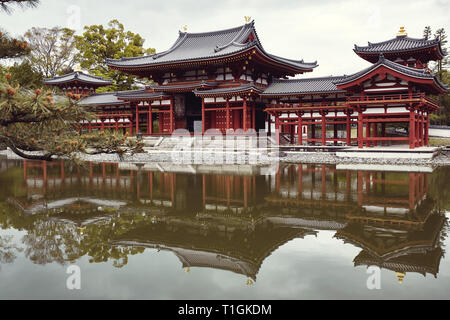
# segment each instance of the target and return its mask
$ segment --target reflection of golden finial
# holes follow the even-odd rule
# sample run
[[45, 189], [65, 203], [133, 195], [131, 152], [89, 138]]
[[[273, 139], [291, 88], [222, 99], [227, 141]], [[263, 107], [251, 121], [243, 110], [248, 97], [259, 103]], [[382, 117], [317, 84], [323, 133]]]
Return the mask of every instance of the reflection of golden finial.
[[184, 25], [182, 28], [182, 29], [185, 33], [187, 30], [187, 25]]
[[80, 235], [83, 235], [84, 231], [86, 228], [87, 227], [78, 227], [78, 232], [79, 230]]
[[189, 274], [190, 272], [190, 268], [186, 268], [185, 271], [185, 273]]
[[402, 37], [407, 36], [407, 33], [404, 27], [400, 27], [400, 29], [398, 33], [397, 34], [398, 37]]
[[81, 72], [82, 70], [80, 65], [78, 64], [74, 67], [74, 71], [77, 72]]
[[254, 284], [254, 282], [250, 279], [248, 279], [246, 284], [248, 285], [246, 286], [250, 286]]
[[399, 284], [402, 284], [403, 282], [403, 280], [406, 275], [405, 273], [397, 272], [396, 271], [396, 276], [397, 274]]
[[249, 16], [244, 16], [245, 22], [248, 23], [251, 21], [251, 17]]

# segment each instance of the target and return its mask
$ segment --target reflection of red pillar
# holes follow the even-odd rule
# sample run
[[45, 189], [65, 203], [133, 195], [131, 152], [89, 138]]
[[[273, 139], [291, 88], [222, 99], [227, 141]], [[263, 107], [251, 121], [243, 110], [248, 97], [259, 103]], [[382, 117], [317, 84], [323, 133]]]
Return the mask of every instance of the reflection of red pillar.
[[102, 178], [104, 182], [106, 179], [106, 164], [104, 163], [102, 163]]
[[357, 192], [358, 204], [361, 206], [363, 203], [363, 172], [359, 171], [358, 170], [357, 177]]
[[415, 200], [416, 182], [415, 175], [414, 173], [410, 173], [409, 176], [409, 207], [411, 210], [414, 209], [415, 204]]
[[171, 192], [171, 196], [172, 206], [176, 205], [175, 204], [175, 180], [176, 178], [174, 173], [170, 173], [170, 182]]
[[346, 172], [346, 189], [347, 197], [350, 197], [351, 191], [351, 173], [348, 169]]
[[62, 183], [64, 183], [65, 179], [64, 163], [63, 160], [60, 160], [60, 164], [61, 176]]
[[303, 166], [304, 165], [300, 164], [298, 166], [298, 193], [301, 198], [303, 191], [303, 182], [302, 184], [303, 176]]
[[93, 166], [92, 162], [89, 162], [89, 177], [91, 183], [93, 179]]
[[151, 201], [153, 198], [153, 172], [150, 171], [148, 174], [149, 176], [149, 197]]
[[280, 189], [280, 168], [278, 167], [275, 179], [276, 179], [275, 184], [276, 193], [279, 193]]
[[231, 189], [230, 180], [230, 176], [226, 176], [225, 179], [226, 177], [226, 187], [227, 201], [227, 205], [229, 208], [231, 201]]
[[46, 161], [42, 161], [43, 170], [43, 174], [44, 184], [46, 187], [47, 183], [47, 163]]
[[247, 188], [248, 187], [247, 184], [247, 177], [244, 176], [243, 179], [243, 189], [244, 189], [243, 191], [244, 195], [243, 193], [244, 199], [244, 208], [246, 209], [248, 205], [248, 201]]
[[202, 176], [202, 194], [203, 204], [203, 208], [207, 207], [206, 206], [206, 177], [204, 173]]
[[27, 160], [23, 160], [24, 174], [24, 179], [26, 182], [27, 178]]
[[322, 196], [325, 197], [326, 193], [326, 167], [327, 166], [323, 165], [321, 167], [321, 182]]

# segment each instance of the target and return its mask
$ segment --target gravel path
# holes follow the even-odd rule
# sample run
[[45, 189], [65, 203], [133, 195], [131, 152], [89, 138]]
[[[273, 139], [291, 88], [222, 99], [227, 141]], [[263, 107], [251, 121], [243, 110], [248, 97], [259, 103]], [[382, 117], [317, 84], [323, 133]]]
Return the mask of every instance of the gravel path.
[[[182, 154], [182, 161], [174, 161], [173, 152], [166, 150], [156, 150], [151, 152], [132, 155], [125, 155], [121, 160], [118, 155], [114, 154], [84, 155], [80, 155], [81, 160], [97, 162], [130, 162], [137, 163], [156, 162], [161, 163], [170, 162], [192, 164], [200, 164], [205, 163], [209, 164], [218, 163], [224, 163], [231, 158], [237, 161], [238, 164], [248, 163], [249, 164], [265, 164], [277, 162], [297, 163], [336, 164], [360, 164], [421, 165], [444, 166], [450, 165], [450, 152], [442, 152], [433, 159], [404, 159], [352, 158], [345, 158], [337, 157], [334, 153], [324, 152], [283, 152], [279, 153], [263, 154], [255, 152], [246, 153], [242, 152], [230, 153], [222, 153], [215, 151], [194, 152]], [[5, 155], [12, 159], [21, 159], [10, 151], [2, 150], [0, 155]]]

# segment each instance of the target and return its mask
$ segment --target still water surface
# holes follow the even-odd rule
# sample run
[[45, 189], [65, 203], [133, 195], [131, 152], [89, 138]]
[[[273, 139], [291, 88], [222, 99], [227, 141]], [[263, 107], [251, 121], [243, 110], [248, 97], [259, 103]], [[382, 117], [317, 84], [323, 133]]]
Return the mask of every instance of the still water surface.
[[[110, 163], [99, 164], [89, 163], [81, 169], [64, 162], [47, 163], [1, 159], [0, 164], [0, 299], [18, 298], [224, 299], [448, 298], [450, 291], [450, 260], [446, 253], [449, 243], [447, 218], [450, 207], [450, 168], [422, 169], [429, 172], [400, 172], [318, 165], [284, 165], [272, 168], [244, 166], [177, 166], [165, 164], [134, 165]], [[74, 264], [81, 268], [81, 290], [67, 290], [67, 267]], [[380, 289], [368, 290], [368, 266], [380, 266]]]

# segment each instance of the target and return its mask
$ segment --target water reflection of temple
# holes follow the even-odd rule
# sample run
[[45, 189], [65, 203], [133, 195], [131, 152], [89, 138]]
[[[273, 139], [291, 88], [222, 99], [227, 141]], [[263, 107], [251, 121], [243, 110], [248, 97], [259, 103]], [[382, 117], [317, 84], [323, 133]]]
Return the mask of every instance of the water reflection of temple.
[[[127, 214], [126, 227], [119, 232], [109, 232], [107, 242], [118, 250], [133, 248], [152, 248], [175, 253], [184, 268], [205, 267], [233, 271], [254, 280], [264, 260], [280, 246], [293, 239], [316, 234], [318, 229], [335, 231], [335, 237], [362, 249], [354, 261], [354, 266], [373, 265], [396, 272], [401, 280], [407, 272], [437, 275], [443, 252], [441, 244], [446, 217], [437, 211], [435, 201], [428, 193], [429, 173], [415, 173], [338, 170], [333, 166], [321, 165], [282, 165], [274, 175], [261, 175], [252, 168], [229, 169], [216, 172], [210, 167], [179, 168], [162, 164], [143, 165], [108, 163], [90, 163], [84, 168], [73, 167], [62, 162], [48, 163], [23, 161], [24, 182], [21, 191], [10, 196], [10, 201], [28, 215], [52, 210], [52, 217], [61, 223], [74, 224], [81, 228], [100, 227], [106, 223], [110, 228]], [[185, 173], [186, 169], [196, 174]]]

